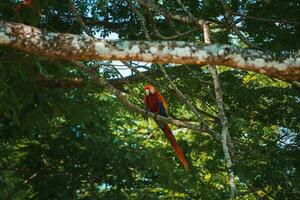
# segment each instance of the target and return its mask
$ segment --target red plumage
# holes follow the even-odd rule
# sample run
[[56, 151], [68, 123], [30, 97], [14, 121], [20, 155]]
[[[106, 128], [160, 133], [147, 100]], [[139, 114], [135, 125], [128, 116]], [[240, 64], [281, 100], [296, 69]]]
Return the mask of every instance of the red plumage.
[[24, 0], [22, 1], [16, 5], [15, 9], [17, 14], [18, 12], [19, 14], [19, 12], [21, 8], [21, 7], [25, 6], [23, 7], [32, 7], [33, 1], [34, 0]]
[[[149, 84], [144, 87], [146, 94], [144, 100], [145, 106], [148, 111], [153, 112], [166, 117], [168, 116], [168, 111], [166, 102], [164, 98], [156, 89], [156, 88]], [[189, 169], [189, 165], [186, 159], [184, 154], [176, 141], [176, 140], [171, 130], [168, 125], [169, 124], [158, 122], [160, 121], [156, 121], [156, 122], [164, 133], [174, 150], [176, 154], [180, 161], [183, 165], [187, 172]]]
[[189, 169], [189, 165], [186, 159], [184, 154], [176, 141], [176, 140], [171, 130], [168, 125], [169, 124], [164, 124], [162, 130], [165, 134], [167, 138], [174, 150], [181, 163], [182, 163], [186, 171], [190, 170]]

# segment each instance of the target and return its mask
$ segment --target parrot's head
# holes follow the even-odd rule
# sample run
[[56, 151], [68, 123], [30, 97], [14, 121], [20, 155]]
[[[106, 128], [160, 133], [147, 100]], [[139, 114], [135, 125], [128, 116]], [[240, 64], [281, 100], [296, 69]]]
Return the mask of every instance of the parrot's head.
[[145, 92], [147, 96], [150, 94], [154, 94], [156, 92], [156, 88], [153, 86], [149, 84], [147, 84], [144, 88]]

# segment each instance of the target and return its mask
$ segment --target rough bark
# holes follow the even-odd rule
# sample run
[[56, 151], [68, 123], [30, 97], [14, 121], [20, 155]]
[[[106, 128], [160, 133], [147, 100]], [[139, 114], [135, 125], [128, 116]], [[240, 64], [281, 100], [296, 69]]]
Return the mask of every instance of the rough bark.
[[60, 33], [55, 33], [41, 30], [27, 25], [0, 21], [0, 46], [9, 46], [24, 51], [44, 56], [72, 60], [119, 60], [128, 61], [130, 60], [161, 63], [195, 64], [200, 65], [210, 64], [213, 65], [223, 65], [245, 70], [253, 71], [284, 80], [300, 80], [300, 52], [285, 58], [279, 59], [275, 55], [267, 54], [261, 51], [252, 49], [243, 49], [227, 45], [213, 44], [215, 45], [204, 45], [199, 43], [195, 43], [167, 41], [157, 42], [133, 41], [123, 41], [117, 40], [113, 41], [97, 39], [88, 36]]
[[[236, 200], [236, 193], [237, 191], [235, 182], [234, 178], [234, 174], [232, 170], [232, 165], [233, 165], [228, 146], [231, 144], [229, 131], [228, 126], [228, 122], [224, 109], [224, 105], [221, 87], [217, 72], [216, 67], [210, 64], [209, 68], [212, 75], [213, 80], [214, 84], [217, 105], [219, 113], [218, 113], [222, 128], [222, 134], [221, 140], [224, 154], [227, 167], [229, 172], [230, 182], [231, 192], [231, 196], [232, 200]], [[211, 43], [210, 38], [210, 32], [208, 23], [203, 25], [204, 39], [205, 43], [209, 44]]]

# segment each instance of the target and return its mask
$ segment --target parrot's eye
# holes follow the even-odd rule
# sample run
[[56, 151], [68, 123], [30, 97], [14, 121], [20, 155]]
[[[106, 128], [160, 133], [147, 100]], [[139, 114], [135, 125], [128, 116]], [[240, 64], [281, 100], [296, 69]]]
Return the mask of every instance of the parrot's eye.
[[149, 89], [147, 89], [145, 91], [147, 96], [148, 94], [149, 96]]
[[153, 95], [154, 93], [155, 92], [153, 87], [150, 87], [150, 91]]

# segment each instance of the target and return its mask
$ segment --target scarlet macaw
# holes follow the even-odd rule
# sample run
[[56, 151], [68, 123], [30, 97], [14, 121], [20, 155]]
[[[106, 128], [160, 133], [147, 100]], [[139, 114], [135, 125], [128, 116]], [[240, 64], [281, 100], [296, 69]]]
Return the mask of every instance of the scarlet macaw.
[[[159, 93], [155, 87], [149, 84], [147, 84], [144, 88], [145, 92], [144, 101], [146, 109], [151, 112], [156, 113], [163, 116], [168, 117], [168, 111], [167, 104], [163, 96]], [[183, 165], [187, 172], [189, 169], [189, 165], [186, 159], [184, 154], [181, 149], [177, 143], [175, 138], [172, 132], [167, 123], [163, 123], [156, 120], [156, 122], [165, 134], [168, 140], [171, 144], [176, 153], [176, 154], [180, 161]]]
[[19, 12], [21, 8], [21, 7], [25, 6], [23, 7], [32, 7], [33, 1], [34, 0], [24, 0], [22, 1], [16, 5], [15, 9], [17, 14], [18, 12], [19, 14]]

